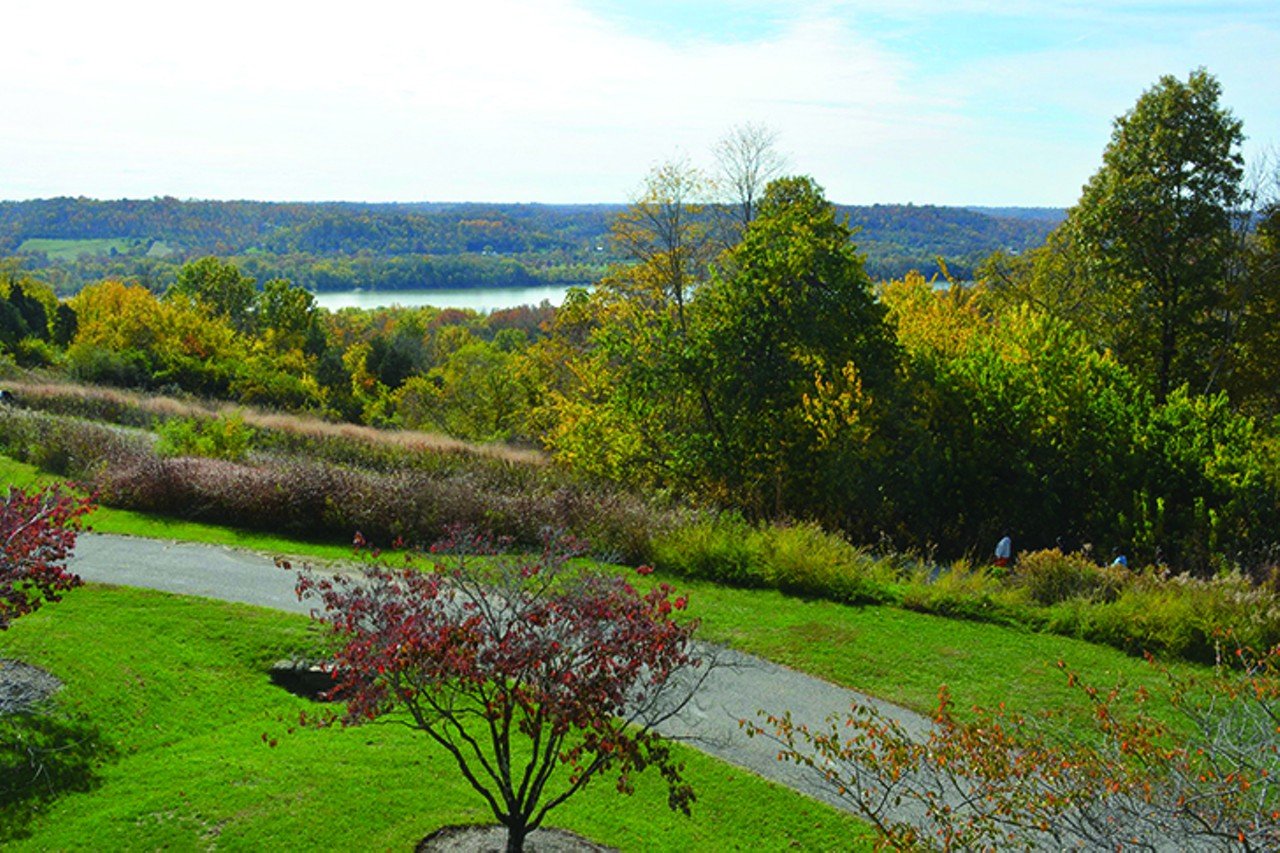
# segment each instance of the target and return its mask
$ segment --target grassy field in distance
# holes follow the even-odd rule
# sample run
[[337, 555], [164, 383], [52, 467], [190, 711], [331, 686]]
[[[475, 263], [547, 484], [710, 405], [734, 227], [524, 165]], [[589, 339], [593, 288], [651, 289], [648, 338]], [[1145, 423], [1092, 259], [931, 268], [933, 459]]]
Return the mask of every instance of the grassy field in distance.
[[124, 238], [72, 239], [28, 238], [18, 248], [18, 253], [43, 253], [51, 260], [73, 260], [78, 257], [88, 255], [109, 255], [113, 249], [119, 253], [126, 253], [138, 245], [138, 241]]

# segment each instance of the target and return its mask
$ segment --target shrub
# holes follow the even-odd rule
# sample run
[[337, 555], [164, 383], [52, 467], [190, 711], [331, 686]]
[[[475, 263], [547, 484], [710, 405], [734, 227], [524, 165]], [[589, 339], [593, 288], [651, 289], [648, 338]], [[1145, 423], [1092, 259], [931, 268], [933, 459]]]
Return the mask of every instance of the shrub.
[[[61, 593], [81, 584], [80, 578], [67, 570], [66, 562], [74, 548], [81, 518], [92, 509], [92, 499], [74, 496], [57, 486], [30, 492], [10, 487], [0, 499], [0, 631], [7, 630], [14, 620], [39, 608], [43, 602], [59, 601]], [[14, 709], [0, 707], [0, 713]]]
[[827, 598], [848, 603], [884, 602], [892, 599], [893, 569], [813, 522], [755, 527], [735, 513], [722, 513], [684, 521], [653, 537], [651, 548], [653, 565], [693, 577], [739, 586], [776, 588], [791, 593]]
[[152, 367], [144, 354], [134, 350], [119, 352], [89, 344], [75, 343], [67, 351], [68, 368], [72, 377], [87, 382], [96, 382], [127, 387], [145, 387], [152, 382]]
[[463, 534], [430, 550], [451, 555], [431, 571], [366, 566], [361, 576], [319, 577], [305, 570], [297, 580], [300, 599], [314, 593], [324, 606], [316, 616], [335, 638], [332, 697], [346, 701], [345, 713], [317, 721], [358, 726], [392, 713], [434, 748], [443, 748], [507, 832], [507, 851], [522, 851], [527, 833], [537, 828], [552, 809], [576, 794], [595, 777], [617, 776], [616, 789], [631, 794], [634, 775], [652, 767], [667, 784], [668, 805], [687, 814], [694, 794], [667, 742], [656, 730], [688, 704], [714, 661], [698, 660], [692, 638], [698, 623], [673, 620], [673, 611], [684, 609], [687, 600], [662, 583], [643, 596], [624, 579], [572, 559], [583, 554], [577, 540], [548, 538], [540, 552], [515, 558], [496, 554], [490, 540]]
[[40, 367], [56, 364], [60, 358], [60, 352], [48, 342], [35, 337], [27, 337], [19, 341], [14, 352], [14, 356], [18, 364], [25, 368]]
[[[1068, 736], [1043, 718], [1025, 717], [999, 708], [972, 708], [973, 721], [957, 720], [948, 689], [942, 685], [931, 725], [921, 734], [867, 704], [855, 702], [847, 714], [832, 714], [822, 725], [810, 726], [788, 714], [766, 716], [767, 724], [744, 723], [749, 734], [773, 739], [779, 747], [778, 755], [876, 828], [879, 847], [902, 850], [1089, 849], [1276, 850], [1280, 844], [1280, 824], [1274, 780], [1280, 768], [1280, 647], [1257, 653], [1239, 646], [1232, 657], [1235, 666], [1217, 666], [1211, 676], [1185, 677], [1164, 670], [1167, 685], [1154, 692], [1094, 686], [1059, 662], [1078, 707], [1089, 712], [1092, 732]], [[1168, 722], [1170, 711], [1178, 713], [1178, 724]]]
[[558, 486], [550, 496], [552, 519], [595, 545], [602, 559], [639, 564], [653, 562], [652, 545], [655, 538], [675, 530], [681, 522], [681, 516], [676, 510], [658, 505], [623, 489], [596, 483]]
[[766, 560], [766, 547], [763, 534], [734, 512], [706, 516], [656, 537], [652, 545], [654, 566], [689, 576], [740, 586], [757, 587], [769, 585], [770, 574]]
[[13, 408], [0, 408], [0, 449], [13, 458], [29, 463], [55, 474], [80, 479], [92, 479], [103, 467], [149, 452], [149, 438], [110, 427], [74, 418], [60, 418]]
[[242, 415], [233, 412], [220, 415], [211, 420], [199, 420], [191, 418], [179, 418], [161, 422], [156, 431], [159, 437], [155, 451], [163, 456], [194, 456], [237, 461], [245, 458], [253, 442], [253, 430], [246, 425]]
[[1078, 597], [1112, 602], [1127, 582], [1127, 569], [1103, 569], [1082, 554], [1072, 553], [1065, 554], [1057, 548], [1030, 552], [1021, 556], [1011, 579], [1026, 590], [1031, 600], [1041, 605], [1050, 605]]
[[[312, 417], [268, 413], [244, 407], [234, 410], [254, 432], [254, 445], [257, 450], [284, 455], [297, 455], [383, 471], [410, 469], [429, 471], [483, 471], [488, 476], [505, 478], [518, 487], [531, 478], [556, 476], [561, 483], [571, 479], [546, 465], [546, 457], [537, 451], [500, 445], [473, 444], [430, 433], [396, 430], [385, 430], [345, 423], [332, 423]], [[179, 417], [204, 422], [227, 412], [225, 405], [103, 387], [27, 380], [11, 382], [8, 386], [25, 407], [55, 414], [69, 415], [154, 430], [159, 423]]]
[[329, 538], [347, 537], [358, 530], [380, 544], [400, 538], [412, 543], [432, 542], [457, 523], [486, 528], [526, 545], [537, 544], [547, 531], [567, 530], [589, 540], [598, 553], [638, 561], [647, 554], [651, 532], [671, 528], [673, 514], [619, 490], [564, 479], [537, 466], [522, 466], [489, 458], [458, 455], [447, 466], [429, 470], [407, 468], [385, 473], [290, 456], [255, 456], [251, 466], [237, 443], [252, 431], [235, 417], [212, 420], [174, 418], [165, 440], [171, 453], [177, 448], [203, 456], [161, 457], [146, 435], [70, 417], [8, 408], [0, 410], [0, 446], [10, 455], [64, 475], [80, 478], [99, 490], [104, 504], [231, 525]]
[[1185, 574], [1168, 578], [1151, 573], [1133, 576], [1112, 602], [1076, 598], [1049, 608], [1046, 628], [1051, 631], [1119, 648], [1134, 654], [1151, 653], [1208, 663], [1216, 661], [1222, 637], [1229, 634], [1234, 642], [1253, 647], [1270, 647], [1280, 642], [1280, 596], [1267, 587], [1254, 586], [1248, 578], [1237, 572], [1202, 581]]
[[766, 565], [770, 584], [788, 592], [831, 598], [848, 603], [883, 602], [891, 598], [888, 588], [893, 579], [893, 569], [886, 564], [876, 560], [837, 534], [829, 533], [813, 522], [770, 526], [763, 531], [766, 548]]
[[1021, 597], [1000, 580], [981, 568], [976, 568], [965, 561], [959, 561], [937, 575], [932, 582], [915, 581], [902, 591], [901, 604], [907, 609], [949, 617], [1011, 625], [1025, 625], [1036, 623]]

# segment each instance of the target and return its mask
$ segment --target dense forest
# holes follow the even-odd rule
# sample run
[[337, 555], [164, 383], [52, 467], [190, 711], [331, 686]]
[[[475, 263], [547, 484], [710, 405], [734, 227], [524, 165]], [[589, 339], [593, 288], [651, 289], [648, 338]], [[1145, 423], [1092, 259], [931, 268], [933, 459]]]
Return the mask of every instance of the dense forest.
[[[109, 201], [60, 198], [20, 202], [0, 202], [0, 255], [19, 255], [31, 273], [66, 295], [103, 278], [132, 279], [160, 293], [174, 282], [182, 263], [210, 254], [230, 258], [260, 280], [283, 277], [311, 290], [443, 288], [591, 283], [601, 277], [608, 265], [626, 259], [610, 236], [611, 221], [626, 207], [616, 205], [361, 204], [346, 203], [300, 204], [253, 202], [180, 201], [172, 198]], [[837, 208], [857, 230], [856, 241], [874, 278], [900, 277], [912, 268], [933, 276], [942, 257], [953, 276], [968, 280], [979, 261], [995, 250], [1019, 252], [1040, 244], [1054, 223], [1053, 215], [1020, 215], [1016, 208], [990, 212], [931, 206], [879, 205]]]

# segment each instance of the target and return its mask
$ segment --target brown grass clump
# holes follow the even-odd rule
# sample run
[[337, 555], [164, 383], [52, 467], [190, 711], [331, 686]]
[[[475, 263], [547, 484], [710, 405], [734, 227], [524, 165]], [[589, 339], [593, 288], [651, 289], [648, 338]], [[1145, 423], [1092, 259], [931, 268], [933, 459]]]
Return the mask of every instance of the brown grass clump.
[[1113, 602], [1131, 581], [1131, 575], [1125, 568], [1099, 566], [1086, 556], [1078, 553], [1064, 553], [1057, 548], [1030, 552], [1022, 555], [1013, 574], [1013, 580], [1025, 589], [1032, 600], [1041, 605], [1050, 605], [1076, 598], [1081, 598]]

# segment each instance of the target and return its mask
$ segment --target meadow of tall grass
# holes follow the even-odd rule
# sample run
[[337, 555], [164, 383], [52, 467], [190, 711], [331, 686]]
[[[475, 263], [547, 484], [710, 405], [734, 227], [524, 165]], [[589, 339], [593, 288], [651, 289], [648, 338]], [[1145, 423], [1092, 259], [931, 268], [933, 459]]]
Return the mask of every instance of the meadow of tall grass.
[[[7, 455], [76, 481], [110, 506], [332, 541], [348, 540], [358, 531], [370, 541], [386, 545], [397, 540], [427, 545], [458, 524], [488, 530], [522, 544], [537, 544], [546, 530], [567, 530], [592, 541], [601, 556], [637, 562], [646, 558], [650, 536], [674, 522], [673, 512], [617, 488], [578, 479], [535, 461], [452, 449], [425, 450], [416, 444], [370, 439], [363, 433], [330, 433], [297, 417], [254, 428], [251, 450], [238, 459], [174, 455], [145, 430], [117, 425], [135, 414], [108, 423], [68, 414], [11, 407], [0, 410], [0, 446]], [[289, 453], [279, 448], [286, 444], [296, 447]]]
[[812, 524], [757, 526], [731, 514], [706, 514], [654, 536], [651, 550], [656, 567], [735, 586], [776, 588], [792, 594], [852, 604], [889, 604], [924, 613], [1054, 633], [1115, 647], [1128, 652], [1214, 663], [1223, 648], [1267, 649], [1280, 642], [1280, 597], [1273, 585], [1257, 585], [1238, 570], [1204, 580], [1157, 565], [1136, 569], [1099, 565], [1085, 554], [1046, 550], [1022, 554], [1011, 571], [964, 559], [942, 567], [902, 554], [874, 554]]

